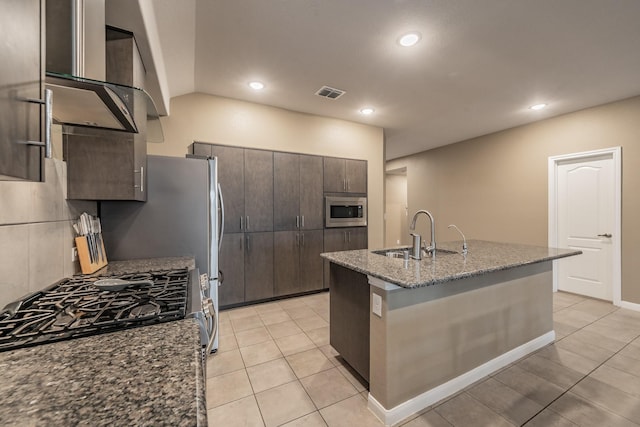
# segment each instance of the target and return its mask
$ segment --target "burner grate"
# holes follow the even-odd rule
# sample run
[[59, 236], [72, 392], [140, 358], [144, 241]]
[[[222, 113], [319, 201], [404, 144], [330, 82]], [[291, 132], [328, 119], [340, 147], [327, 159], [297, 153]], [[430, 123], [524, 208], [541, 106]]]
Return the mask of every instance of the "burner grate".
[[185, 318], [190, 289], [188, 269], [178, 270], [118, 275], [112, 277], [127, 280], [151, 280], [154, 284], [150, 286], [126, 288], [120, 291], [108, 291], [100, 290], [93, 285], [97, 277], [78, 276], [66, 279], [45, 290], [24, 299], [15, 311], [5, 310], [0, 315], [0, 351], [91, 335]]

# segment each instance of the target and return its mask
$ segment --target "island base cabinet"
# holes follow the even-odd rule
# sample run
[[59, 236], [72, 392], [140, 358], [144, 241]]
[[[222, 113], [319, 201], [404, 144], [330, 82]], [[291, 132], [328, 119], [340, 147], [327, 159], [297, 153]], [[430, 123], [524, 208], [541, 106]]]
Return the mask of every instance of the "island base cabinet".
[[370, 329], [369, 325], [370, 289], [367, 276], [330, 262], [330, 280], [331, 284], [330, 301], [330, 344], [344, 359], [353, 368], [369, 383], [370, 371]]
[[[371, 292], [382, 297], [381, 317], [370, 314], [371, 353], [370, 358], [370, 393], [383, 408], [391, 409], [420, 396], [465, 374], [470, 374], [474, 369], [489, 363], [494, 372], [508, 362], [503, 356], [513, 350], [523, 356], [549, 343], [553, 336], [553, 305], [551, 261], [547, 261], [453, 281], [442, 284], [409, 289], [403, 288], [386, 291], [371, 285]], [[481, 372], [479, 379], [493, 371]], [[333, 334], [334, 320], [331, 316], [331, 333]], [[425, 401], [425, 407], [436, 402]], [[347, 325], [335, 325], [337, 330]]]

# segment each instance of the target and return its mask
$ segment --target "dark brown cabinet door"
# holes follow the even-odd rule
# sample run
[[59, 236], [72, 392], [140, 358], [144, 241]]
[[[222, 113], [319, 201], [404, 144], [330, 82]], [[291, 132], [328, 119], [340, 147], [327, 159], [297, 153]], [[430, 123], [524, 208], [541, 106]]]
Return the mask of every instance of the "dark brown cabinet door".
[[274, 259], [273, 255], [274, 251], [274, 232], [263, 232], [261, 233], [245, 233], [245, 301], [255, 301], [274, 297]]
[[196, 155], [201, 156], [212, 157], [212, 144], [196, 142], [194, 142], [191, 146], [190, 153]]
[[248, 232], [269, 231], [273, 231], [273, 204], [274, 200], [273, 181], [274, 176], [273, 163], [273, 152], [259, 150], [245, 149], [244, 192], [245, 213], [244, 230]]
[[347, 246], [347, 240], [346, 229], [342, 228], [334, 228], [330, 229], [324, 229], [324, 244], [325, 252], [330, 252], [341, 251], [346, 250]]
[[[346, 228], [324, 229], [324, 252], [330, 252], [350, 250], [365, 249], [368, 247], [368, 227], [353, 227], [351, 228]], [[324, 259], [324, 287], [329, 289], [329, 267], [330, 263]]]
[[112, 132], [99, 129], [87, 129], [80, 135], [69, 134], [65, 136], [65, 158], [67, 165], [68, 199], [93, 200], [125, 200], [146, 201], [146, 142], [131, 135], [116, 135]]
[[[274, 231], [291, 230], [297, 230], [300, 226], [300, 199], [301, 195], [300, 174], [300, 156], [294, 154], [275, 152], [273, 156], [274, 172]], [[307, 191], [303, 186], [303, 194]]]
[[42, 148], [21, 143], [27, 141], [43, 141], [40, 130], [41, 110], [40, 104], [27, 101], [31, 99], [43, 99], [44, 92], [42, 88], [43, 65], [41, 43], [44, 39], [41, 35], [42, 28], [41, 11], [41, 0], [8, 0], [2, 2], [2, 12], [0, 16], [0, 26], [3, 40], [0, 44], [0, 57], [3, 61], [0, 65], [0, 180], [24, 180], [41, 181]]
[[359, 227], [353, 228], [345, 229], [347, 234], [347, 250], [367, 249], [368, 245], [367, 227]]
[[223, 307], [244, 302], [245, 300], [245, 284], [244, 269], [245, 262], [244, 253], [244, 233], [225, 234], [223, 239], [219, 256], [219, 267], [224, 277], [223, 281], [218, 290], [219, 306]]
[[355, 160], [347, 159], [345, 162], [346, 177], [347, 185], [347, 192], [352, 193], [367, 193], [367, 162], [362, 160]]
[[301, 292], [299, 284], [300, 270], [299, 254], [300, 250], [300, 233], [296, 231], [283, 231], [274, 233], [274, 289], [276, 297]]
[[[324, 252], [329, 252], [342, 251], [347, 249], [347, 237], [345, 229], [341, 228], [337, 228], [333, 229], [324, 229]], [[329, 288], [330, 271], [329, 270], [330, 262], [324, 259], [324, 288]]]
[[324, 250], [324, 243], [323, 230], [314, 230], [312, 231], [304, 231], [300, 232], [300, 269], [299, 284], [301, 292], [323, 289], [323, 274], [324, 268], [323, 259], [319, 256]]
[[324, 159], [324, 174], [323, 179], [325, 192], [346, 192], [345, 159], [326, 157]]
[[362, 160], [358, 160], [324, 157], [324, 191], [338, 193], [367, 193], [367, 162]]
[[323, 158], [316, 156], [300, 155], [300, 211], [300, 228], [304, 230], [315, 230], [323, 228], [323, 195]]
[[[242, 225], [244, 225], [245, 208], [244, 177], [244, 149], [240, 148], [203, 144], [194, 144], [194, 154], [205, 155], [209, 155], [218, 158], [218, 179], [221, 188], [224, 201], [225, 215], [225, 233], [236, 233], [244, 231]], [[208, 145], [208, 151], [206, 145]]]

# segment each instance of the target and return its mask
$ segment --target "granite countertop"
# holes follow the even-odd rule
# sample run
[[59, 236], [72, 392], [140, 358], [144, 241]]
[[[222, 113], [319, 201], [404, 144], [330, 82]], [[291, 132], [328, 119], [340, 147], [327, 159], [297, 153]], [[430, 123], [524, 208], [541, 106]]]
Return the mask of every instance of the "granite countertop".
[[176, 321], [5, 352], [0, 353], [0, 425], [23, 426], [70, 425], [105, 426], [119, 425], [136, 426], [206, 426], [205, 380], [201, 358], [200, 336], [197, 324], [193, 319]]
[[413, 260], [405, 261], [400, 258], [391, 258], [365, 250], [358, 250], [324, 253], [320, 256], [332, 262], [359, 272], [405, 288], [414, 288], [438, 284], [469, 277], [477, 276], [488, 273], [580, 254], [580, 250], [573, 250], [476, 240], [468, 240], [468, 253], [466, 257], [460, 254], [462, 247], [462, 241], [441, 243], [436, 246], [440, 249], [459, 252], [457, 253], [437, 253], [435, 259], [426, 256], [422, 261]]
[[164, 270], [191, 269], [195, 268], [195, 261], [193, 257], [165, 257], [163, 258], [136, 259], [117, 261], [111, 261], [104, 267], [90, 275], [93, 276], [111, 276], [115, 275], [135, 273]]

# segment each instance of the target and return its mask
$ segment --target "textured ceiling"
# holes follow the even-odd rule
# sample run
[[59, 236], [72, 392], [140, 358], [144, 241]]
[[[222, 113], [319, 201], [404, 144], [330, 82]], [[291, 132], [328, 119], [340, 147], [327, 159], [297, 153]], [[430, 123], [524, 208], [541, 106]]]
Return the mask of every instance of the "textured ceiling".
[[[171, 97], [196, 91], [384, 127], [387, 146], [386, 158], [390, 159], [607, 102], [640, 94], [640, 0], [546, 0], [524, 1], [492, 0], [241, 0], [153, 0]], [[411, 48], [402, 48], [395, 42], [402, 33], [413, 29], [422, 33], [422, 42]], [[313, 95], [324, 84], [347, 91], [339, 100], [329, 100]], [[248, 80], [263, 80], [267, 89], [257, 93], [247, 87]], [[544, 101], [550, 106], [542, 111], [530, 111], [527, 106]], [[364, 117], [357, 111], [364, 106], [374, 106], [376, 113]]]

